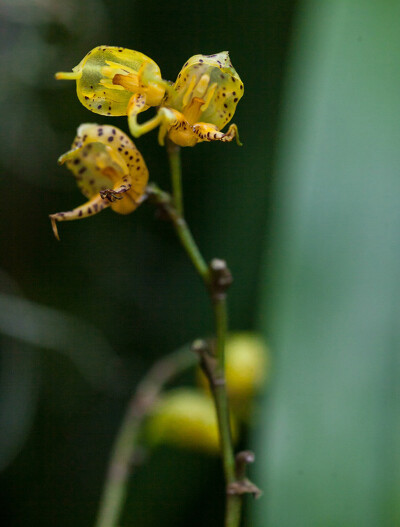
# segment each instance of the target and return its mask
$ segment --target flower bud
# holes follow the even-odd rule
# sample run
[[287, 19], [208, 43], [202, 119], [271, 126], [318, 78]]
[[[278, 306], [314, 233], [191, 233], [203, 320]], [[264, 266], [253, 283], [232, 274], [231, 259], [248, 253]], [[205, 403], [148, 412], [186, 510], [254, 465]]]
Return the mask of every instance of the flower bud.
[[242, 400], [251, 399], [261, 389], [267, 378], [269, 366], [269, 351], [265, 342], [261, 336], [257, 334], [249, 332], [233, 333], [227, 340], [226, 345], [226, 378], [229, 396], [235, 400]]
[[[264, 340], [260, 335], [249, 332], [232, 333], [227, 339], [225, 349], [225, 368], [226, 382], [229, 399], [233, 410], [236, 416], [245, 418], [249, 415], [253, 398], [261, 389], [267, 379], [269, 371], [269, 351]], [[208, 382], [203, 372], [199, 369], [199, 382], [209, 393]]]
[[[164, 443], [181, 447], [215, 454], [219, 452], [219, 438], [216, 415], [213, 400], [206, 395], [194, 389], [184, 388], [178, 388], [165, 393], [160, 400], [149, 419], [148, 426], [149, 439], [154, 443]], [[237, 427], [231, 419], [233, 436], [237, 437]]]

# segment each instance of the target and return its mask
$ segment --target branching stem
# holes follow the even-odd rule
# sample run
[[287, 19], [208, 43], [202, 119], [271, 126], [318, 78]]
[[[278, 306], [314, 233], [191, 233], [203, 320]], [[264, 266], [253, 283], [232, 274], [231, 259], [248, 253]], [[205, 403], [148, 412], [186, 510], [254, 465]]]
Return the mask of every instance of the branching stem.
[[127, 485], [138, 450], [138, 440], [144, 420], [156, 401], [165, 385], [182, 372], [196, 364], [196, 356], [186, 347], [171, 354], [156, 362], [139, 384], [129, 403], [121, 426], [118, 433], [113, 449], [106, 479], [97, 520], [96, 527], [118, 527], [121, 513], [125, 500]]
[[207, 264], [202, 256], [198, 247], [188, 227], [184, 218], [177, 210], [171, 197], [171, 195], [159, 189], [156, 185], [153, 184], [148, 186], [147, 191], [147, 195], [149, 200], [160, 208], [172, 223], [182, 245], [199, 275], [208, 286], [210, 279], [210, 272]]

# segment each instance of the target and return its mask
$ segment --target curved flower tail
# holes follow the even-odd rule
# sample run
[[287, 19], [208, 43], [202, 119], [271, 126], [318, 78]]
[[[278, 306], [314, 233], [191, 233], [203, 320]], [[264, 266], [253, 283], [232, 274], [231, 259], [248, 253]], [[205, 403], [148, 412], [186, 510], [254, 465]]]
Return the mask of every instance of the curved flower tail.
[[242, 146], [239, 137], [237, 126], [234, 124], [231, 125], [226, 133], [221, 132], [216, 129], [215, 126], [204, 123], [197, 123], [193, 128], [194, 132], [197, 136], [199, 142], [206, 141], [215, 141], [230, 142], [236, 138], [236, 141], [239, 146]]
[[73, 220], [82, 219], [93, 215], [98, 213], [111, 205], [111, 202], [104, 200], [101, 195], [97, 195], [90, 200], [84, 204], [70, 211], [51, 214], [49, 216], [52, 226], [53, 232], [57, 240], [61, 240], [60, 239], [57, 226], [57, 222], [62, 221], [69, 221]]
[[137, 123], [137, 115], [141, 112], [145, 102], [144, 96], [140, 94], [135, 94], [131, 99], [129, 103], [127, 112], [128, 114], [128, 123], [131, 134], [136, 138], [137, 138], [144, 134], [149, 132], [158, 126], [160, 126], [159, 133], [159, 141], [160, 145], [164, 145], [164, 138], [168, 131], [170, 125], [177, 121], [176, 112], [168, 108], [162, 107], [160, 108], [155, 116], [149, 120], [141, 124]]

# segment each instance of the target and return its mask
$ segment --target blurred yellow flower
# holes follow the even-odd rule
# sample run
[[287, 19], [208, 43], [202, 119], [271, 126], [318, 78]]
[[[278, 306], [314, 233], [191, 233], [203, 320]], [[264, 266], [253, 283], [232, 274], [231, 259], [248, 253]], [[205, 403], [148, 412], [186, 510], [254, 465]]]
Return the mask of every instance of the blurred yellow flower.
[[267, 378], [269, 370], [269, 351], [263, 338], [257, 334], [249, 332], [233, 333], [228, 338], [226, 344], [226, 377], [229, 394], [231, 398], [238, 399], [251, 399], [263, 386]]
[[[263, 338], [258, 334], [250, 332], [240, 332], [229, 335], [226, 342], [225, 353], [225, 371], [228, 394], [233, 410], [238, 417], [247, 418], [253, 399], [267, 381], [270, 367], [270, 363], [269, 350]], [[203, 372], [199, 368], [199, 383], [209, 392], [208, 382]]]
[[[149, 419], [148, 426], [149, 439], [154, 443], [165, 443], [177, 446], [210, 453], [219, 453], [219, 437], [215, 409], [213, 400], [198, 390], [187, 388], [178, 388], [165, 393], [155, 407]], [[235, 421], [231, 419], [232, 431], [235, 439], [237, 436], [237, 428]]]

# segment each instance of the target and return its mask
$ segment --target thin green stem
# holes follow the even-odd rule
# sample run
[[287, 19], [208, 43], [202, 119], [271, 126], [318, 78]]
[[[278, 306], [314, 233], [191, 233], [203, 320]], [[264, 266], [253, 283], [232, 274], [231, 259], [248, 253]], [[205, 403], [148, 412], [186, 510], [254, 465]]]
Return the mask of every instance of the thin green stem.
[[180, 147], [168, 139], [167, 140], [167, 150], [169, 161], [172, 185], [172, 192], [174, 203], [177, 213], [183, 217], [184, 213], [183, 201], [182, 180], [181, 158], [180, 155]]
[[226, 503], [225, 516], [225, 527], [236, 527], [240, 525], [240, 522], [242, 509], [243, 497], [237, 494], [232, 495], [228, 495]]
[[[163, 206], [164, 210], [172, 221], [179, 238], [191, 261], [203, 280], [212, 301], [214, 316], [216, 339], [216, 348], [215, 353], [216, 365], [215, 371], [208, 376], [213, 395], [216, 409], [225, 479], [227, 488], [236, 481], [235, 460], [231, 431], [228, 399], [225, 378], [225, 343], [228, 326], [227, 310], [225, 288], [215, 278], [214, 271], [226, 273], [220, 278], [226, 278], [227, 274], [231, 278], [225, 262], [217, 261], [218, 265], [223, 264], [223, 269], [207, 265], [199, 250], [187, 225], [183, 213], [180, 153], [180, 148], [169, 142], [167, 147], [170, 163], [173, 193], [173, 207], [168, 199], [164, 199]], [[227, 493], [225, 521], [225, 527], [238, 527], [240, 522], [241, 508], [242, 499], [240, 495]]]
[[182, 245], [190, 259], [196, 270], [206, 284], [208, 285], [210, 277], [209, 267], [201, 254], [199, 249], [183, 216], [179, 213], [174, 204], [171, 200], [171, 196], [167, 193], [161, 190], [155, 185], [150, 185], [147, 190], [147, 194], [150, 200], [160, 207], [171, 221]]
[[[215, 349], [216, 363], [215, 376], [211, 383], [214, 396], [218, 419], [219, 427], [221, 448], [226, 484], [228, 485], [236, 481], [235, 461], [231, 431], [228, 399], [227, 394], [225, 376], [225, 343], [228, 325], [226, 299], [225, 294], [222, 297], [215, 299], [213, 305], [216, 333], [216, 344]], [[239, 495], [228, 494], [226, 504], [225, 527], [238, 527], [240, 520], [242, 499]]]
[[196, 357], [189, 349], [184, 348], [169, 355], [154, 364], [151, 369], [139, 384], [129, 403], [128, 407], [113, 448], [97, 520], [96, 527], [118, 527], [121, 513], [125, 500], [128, 481], [138, 448], [138, 441], [144, 420], [157, 399], [164, 386], [180, 373], [195, 365]]
[[213, 302], [216, 336], [216, 344], [215, 348], [216, 364], [214, 375], [213, 389], [220, 426], [220, 438], [224, 469], [227, 484], [231, 483], [236, 480], [235, 473], [235, 465], [231, 432], [228, 401], [225, 378], [225, 341], [227, 329], [227, 317], [226, 302], [225, 297], [217, 300]]
[[199, 274], [203, 279], [206, 284], [208, 284], [209, 278], [209, 270], [207, 265], [199, 250], [189, 229], [185, 221], [182, 217], [178, 217], [174, 222], [174, 226], [178, 236], [185, 250], [193, 264]]

